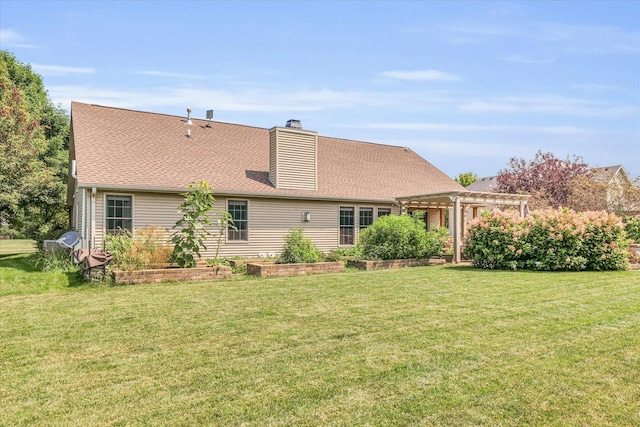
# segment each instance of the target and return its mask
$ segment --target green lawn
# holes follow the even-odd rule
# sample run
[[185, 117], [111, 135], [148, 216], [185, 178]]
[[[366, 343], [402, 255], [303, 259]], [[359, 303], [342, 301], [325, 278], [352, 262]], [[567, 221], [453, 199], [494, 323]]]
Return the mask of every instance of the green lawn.
[[[31, 285], [32, 293], [10, 292], [12, 284], [3, 283], [10, 267], [0, 266], [0, 376], [0, 425], [190, 425], [305, 426], [485, 425], [640, 426], [640, 272], [582, 273], [548, 273], [479, 271], [468, 267], [445, 266], [287, 278], [235, 280], [223, 282], [120, 286], [72, 286], [59, 277], [51, 287]], [[20, 273], [39, 281], [44, 278], [26, 269]]]
[[0, 239], [0, 255], [26, 253], [35, 252], [35, 242], [32, 240], [10, 239]]

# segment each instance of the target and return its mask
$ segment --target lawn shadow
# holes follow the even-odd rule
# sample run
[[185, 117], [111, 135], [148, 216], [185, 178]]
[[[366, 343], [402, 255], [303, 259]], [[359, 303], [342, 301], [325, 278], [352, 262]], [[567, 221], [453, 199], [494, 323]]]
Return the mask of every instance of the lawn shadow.
[[40, 271], [35, 264], [35, 254], [29, 254], [20, 253], [16, 254], [4, 254], [0, 255], [0, 268], [8, 268], [23, 271], [27, 273], [39, 272]]
[[[27, 275], [34, 274], [48, 274], [44, 272], [35, 264], [36, 254], [28, 254], [22, 253], [20, 254], [4, 254], [0, 255], [0, 269], [13, 270], [19, 271]], [[52, 274], [58, 274], [60, 278], [58, 284], [63, 287], [76, 288], [88, 284], [81, 276], [80, 273], [77, 269], [76, 271], [67, 271], [49, 272]]]

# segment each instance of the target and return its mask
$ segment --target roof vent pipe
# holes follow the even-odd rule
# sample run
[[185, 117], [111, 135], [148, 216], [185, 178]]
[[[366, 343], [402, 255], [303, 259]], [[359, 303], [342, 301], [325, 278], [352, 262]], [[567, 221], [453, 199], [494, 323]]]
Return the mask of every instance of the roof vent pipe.
[[212, 110], [207, 110], [206, 113], [206, 117], [208, 120], [208, 122], [206, 126], [208, 128], [212, 127], [211, 126], [211, 119], [212, 121], [214, 111]]
[[286, 122], [286, 127], [288, 128], [301, 130], [302, 129], [301, 120], [291, 119]]
[[192, 110], [189, 108], [187, 108], [187, 116], [186, 125], [192, 125], [192, 122], [190, 116]]

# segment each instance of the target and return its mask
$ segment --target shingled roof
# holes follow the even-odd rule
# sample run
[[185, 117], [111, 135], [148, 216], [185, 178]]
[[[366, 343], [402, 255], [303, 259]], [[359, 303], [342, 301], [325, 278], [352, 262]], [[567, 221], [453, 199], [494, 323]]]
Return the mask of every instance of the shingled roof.
[[255, 195], [281, 197], [303, 197], [337, 199], [391, 200], [404, 195], [463, 190], [461, 186], [409, 148], [318, 136], [318, 191], [276, 189], [269, 181], [269, 129], [213, 121], [209, 129], [206, 120], [192, 119], [191, 136], [186, 137], [187, 127], [183, 117], [72, 102], [72, 145], [77, 165], [77, 178], [79, 187], [91, 187], [147, 191], [184, 191], [189, 183], [204, 179], [220, 194]]
[[479, 179], [471, 184], [466, 188], [468, 191], [485, 192], [495, 192], [497, 187], [497, 176], [491, 176], [487, 177], [483, 177]]
[[607, 183], [607, 184], [611, 182], [617, 173], [623, 170], [622, 165], [615, 165], [613, 166], [599, 167], [595, 167], [591, 169], [591, 175], [594, 180], [598, 182]]

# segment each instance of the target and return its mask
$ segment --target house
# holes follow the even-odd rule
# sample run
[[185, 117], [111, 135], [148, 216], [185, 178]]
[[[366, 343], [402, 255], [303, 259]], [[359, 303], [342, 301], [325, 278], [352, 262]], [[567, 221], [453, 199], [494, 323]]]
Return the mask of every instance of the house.
[[[633, 191], [634, 187], [632, 182], [622, 165], [613, 165], [615, 166], [598, 167], [590, 168], [587, 177], [597, 184], [591, 189], [596, 209], [604, 209], [621, 214], [635, 214], [640, 213], [639, 200], [640, 196], [636, 194], [639, 191]], [[479, 179], [467, 187], [468, 191], [489, 192], [497, 192], [497, 176], [487, 176]]]
[[[222, 238], [221, 256], [252, 256], [279, 253], [289, 229], [300, 227], [322, 251], [355, 245], [361, 231], [379, 217], [419, 209], [427, 211], [429, 229], [444, 224], [444, 211], [455, 203], [465, 205], [464, 188], [409, 148], [327, 137], [303, 128], [298, 121], [289, 121], [285, 127], [262, 128], [73, 102], [71, 108], [70, 167], [67, 202], [70, 209], [71, 227], [80, 233], [84, 247], [102, 248], [106, 235], [117, 232], [121, 228], [135, 231], [154, 225], [170, 229], [181, 216], [177, 209], [189, 184], [203, 179], [214, 188], [216, 200], [214, 212], [229, 211], [237, 229], [227, 229]], [[214, 245], [209, 245], [203, 256], [210, 256]], [[506, 195], [489, 195], [492, 199]]]
[[632, 181], [622, 165], [613, 165], [615, 166], [598, 167], [592, 168], [589, 175], [594, 182], [602, 184], [606, 186], [605, 194], [607, 210], [623, 214], [636, 214], [640, 213], [638, 190], [634, 190]]
[[470, 191], [491, 192], [495, 192], [497, 187], [497, 176], [489, 176], [480, 178], [465, 188]]

